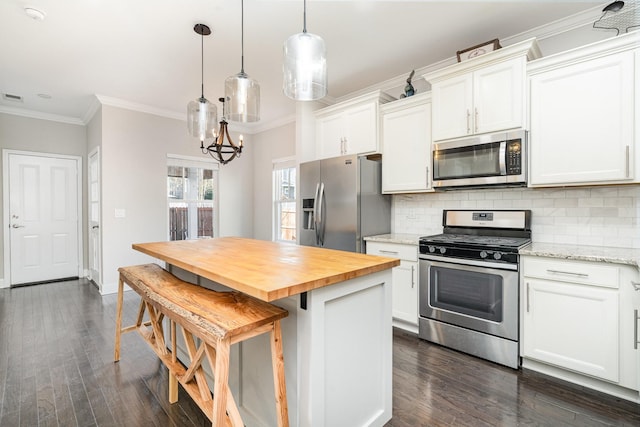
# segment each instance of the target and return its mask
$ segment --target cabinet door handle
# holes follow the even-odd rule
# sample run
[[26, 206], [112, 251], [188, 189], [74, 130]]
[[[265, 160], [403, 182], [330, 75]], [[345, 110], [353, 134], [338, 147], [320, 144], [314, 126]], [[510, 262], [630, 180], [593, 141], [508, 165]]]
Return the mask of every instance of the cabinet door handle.
[[398, 253], [397, 251], [385, 250], [379, 250], [379, 252], [387, 254], [392, 254], [397, 255]]
[[629, 178], [630, 174], [630, 148], [628, 144], [626, 147], [626, 177]]
[[[412, 264], [411, 269], [411, 287], [413, 290], [415, 283], [415, 268]], [[637, 321], [636, 324], [637, 326]], [[637, 313], [637, 310], [636, 311]]]
[[635, 291], [640, 291], [640, 282], [631, 281], [632, 286], [633, 286]]
[[478, 122], [478, 110], [476, 106], [475, 111], [474, 124], [474, 128], [476, 133], [479, 132], [478, 127], [479, 129]]
[[638, 321], [640, 320], [640, 316], [638, 315], [638, 311], [636, 308], [634, 311], [634, 349], [638, 350], [638, 344], [640, 344], [638, 340]]
[[528, 281], [526, 284], [526, 312], [528, 313], [530, 310], [530, 285]]
[[580, 273], [565, 271], [549, 269], [545, 270], [549, 273], [554, 274], [561, 274], [574, 276], [584, 278], [588, 278], [589, 274], [584, 273]]
[[430, 179], [429, 172], [429, 168], [427, 165], [426, 170], [426, 187], [428, 190], [429, 186]]
[[467, 117], [466, 115], [467, 123], [467, 133], [468, 135], [471, 131], [470, 124], [470, 118], [471, 114], [468, 108], [467, 110]]

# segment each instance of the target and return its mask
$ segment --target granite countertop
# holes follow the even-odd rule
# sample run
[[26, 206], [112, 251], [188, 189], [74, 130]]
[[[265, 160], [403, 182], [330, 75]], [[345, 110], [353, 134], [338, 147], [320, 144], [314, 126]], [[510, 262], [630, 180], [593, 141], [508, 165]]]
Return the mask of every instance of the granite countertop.
[[541, 243], [534, 242], [519, 251], [521, 255], [526, 255], [543, 256], [573, 260], [604, 262], [631, 265], [640, 268], [640, 249], [611, 247], [593, 246], [563, 244]]
[[412, 234], [392, 233], [390, 234], [386, 234], [363, 237], [365, 241], [369, 241], [387, 243], [405, 244], [418, 246], [419, 242], [419, 238], [424, 235]]

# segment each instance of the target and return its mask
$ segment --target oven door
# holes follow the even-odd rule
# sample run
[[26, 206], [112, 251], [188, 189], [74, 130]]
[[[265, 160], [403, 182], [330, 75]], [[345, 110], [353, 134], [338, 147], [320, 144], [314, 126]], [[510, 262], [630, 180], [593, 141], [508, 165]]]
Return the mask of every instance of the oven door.
[[[420, 267], [419, 309], [421, 317], [432, 319], [469, 329], [516, 341], [518, 340], [518, 290], [519, 277], [516, 265], [506, 265], [517, 270], [508, 270], [482, 264], [498, 264], [454, 259], [436, 260], [423, 255], [419, 262]], [[478, 265], [468, 265], [473, 263]]]

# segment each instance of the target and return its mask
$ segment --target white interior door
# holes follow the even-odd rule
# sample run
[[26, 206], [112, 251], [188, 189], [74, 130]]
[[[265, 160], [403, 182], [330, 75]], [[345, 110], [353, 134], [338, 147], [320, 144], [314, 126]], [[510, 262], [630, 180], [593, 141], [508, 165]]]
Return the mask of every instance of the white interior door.
[[79, 276], [79, 253], [78, 208], [79, 204], [78, 175], [81, 165], [80, 158], [8, 153], [8, 168], [10, 263], [10, 284], [12, 285], [75, 277]]
[[100, 151], [97, 149], [89, 155], [88, 169], [89, 215], [89, 237], [88, 242], [89, 278], [102, 290], [101, 273], [101, 247], [100, 214], [101, 189], [100, 180]]

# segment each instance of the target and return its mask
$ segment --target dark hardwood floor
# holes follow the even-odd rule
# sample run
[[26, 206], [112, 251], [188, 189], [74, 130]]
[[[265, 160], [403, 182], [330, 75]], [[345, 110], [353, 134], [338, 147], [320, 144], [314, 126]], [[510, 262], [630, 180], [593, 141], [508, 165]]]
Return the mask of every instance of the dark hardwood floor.
[[[181, 388], [178, 404], [170, 405], [167, 401], [167, 371], [137, 334], [124, 334], [121, 362], [112, 363], [116, 295], [101, 297], [94, 286], [83, 280], [72, 281], [0, 290], [0, 427], [27, 426], [193, 426], [210, 425], [205, 417]], [[441, 426], [640, 426], [640, 405], [611, 397], [528, 371], [515, 371], [431, 344], [397, 330], [394, 334], [394, 378], [393, 419], [386, 425], [390, 427]], [[138, 296], [131, 291], [125, 295], [124, 324], [133, 324], [138, 308]]]

